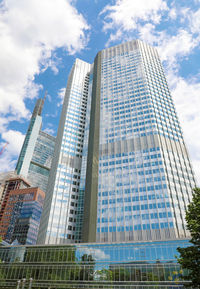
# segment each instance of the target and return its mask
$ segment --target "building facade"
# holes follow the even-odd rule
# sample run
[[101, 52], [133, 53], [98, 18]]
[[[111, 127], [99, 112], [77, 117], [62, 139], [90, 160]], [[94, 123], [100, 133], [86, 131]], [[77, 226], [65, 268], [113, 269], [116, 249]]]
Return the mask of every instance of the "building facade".
[[26, 188], [30, 187], [30, 184], [23, 178], [19, 176], [14, 173], [12, 174], [11, 172], [12, 177], [10, 178], [9, 179], [10, 173], [8, 176], [8, 180], [6, 177], [6, 179], [3, 186], [0, 203], [0, 225], [2, 226], [0, 234], [2, 236], [4, 236], [5, 230], [3, 229], [4, 223], [3, 225], [2, 219], [9, 197], [10, 192], [13, 190]]
[[120, 289], [154, 289], [158, 288], [169, 289], [180, 289], [185, 287], [183, 285], [190, 282], [183, 281], [183, 276], [187, 275], [187, 270], [182, 270], [175, 257], [177, 246], [184, 247], [188, 246], [188, 240], [165, 240], [167, 241], [147, 242], [131, 242], [127, 243], [103, 244], [85, 244], [30, 246], [12, 246], [0, 247], [0, 258], [2, 261], [0, 264], [0, 288], [18, 288], [33, 288], [50, 289], [73, 288]]
[[34, 187], [39, 186], [42, 190], [46, 192], [49, 174], [50, 169], [54, 152], [55, 142], [55, 137], [52, 136], [46, 133], [41, 130], [42, 126], [42, 111], [44, 103], [44, 99], [38, 99], [35, 106], [30, 122], [25, 138], [20, 154], [16, 167], [17, 174], [24, 176]]
[[33, 245], [36, 244], [37, 236], [39, 228], [40, 221], [45, 195], [43, 191], [38, 188], [25, 188], [23, 189], [19, 189], [11, 190], [8, 197], [4, 212], [1, 219], [0, 228], [0, 234], [4, 241], [10, 244], [15, 241], [19, 244], [29, 244]]
[[71, 71], [68, 82], [59, 125], [56, 142], [56, 148], [49, 179], [47, 195], [44, 206], [41, 222], [38, 243], [57, 243], [74, 242], [75, 238], [80, 182], [83, 151], [83, 146], [85, 131], [85, 124], [87, 115], [88, 99], [88, 94], [90, 79], [90, 75], [91, 65], [81, 60], [77, 59]]
[[7, 181], [12, 178], [16, 177], [17, 175], [15, 171], [10, 171], [6, 172], [0, 173], [0, 207], [1, 209], [1, 205], [3, 200], [3, 195], [6, 184], [6, 180]]
[[[180, 238], [189, 236], [185, 226], [185, 210], [192, 196], [192, 189], [195, 185], [194, 176], [173, 102], [159, 57], [156, 49], [140, 41], [131, 41], [102, 51], [98, 54], [96, 79], [98, 91], [95, 95], [96, 101], [95, 124], [90, 129], [90, 133], [99, 131], [98, 142], [94, 143], [92, 160], [94, 170], [92, 170], [89, 161], [87, 172], [86, 183], [84, 235], [83, 240], [88, 241], [96, 240], [100, 242], [126, 241], [133, 240], [162, 240], [172, 238]], [[97, 196], [97, 226], [92, 228], [92, 222], [94, 218], [93, 205], [96, 201]], [[98, 174], [98, 182], [87, 187], [89, 181], [94, 182], [95, 174]], [[91, 205], [86, 201], [91, 198]], [[91, 211], [89, 214], [88, 206]], [[96, 165], [96, 157], [98, 161]]]
[[76, 61], [69, 76], [58, 133], [55, 157], [48, 186], [48, 193], [41, 221], [38, 243], [55, 244], [62, 244], [72, 242], [115, 242], [163, 240], [189, 237], [185, 224], [185, 210], [192, 196], [192, 190], [195, 186], [194, 175], [174, 105], [160, 60], [156, 49], [138, 40], [135, 40], [102, 50], [97, 55], [93, 64], [91, 65], [80, 60]]

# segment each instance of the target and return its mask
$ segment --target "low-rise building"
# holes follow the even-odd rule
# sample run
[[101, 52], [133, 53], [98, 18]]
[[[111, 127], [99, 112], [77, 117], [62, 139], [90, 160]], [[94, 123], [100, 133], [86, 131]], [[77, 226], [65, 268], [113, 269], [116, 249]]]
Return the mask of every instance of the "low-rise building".
[[29, 188], [12, 190], [10, 191], [2, 217], [0, 225], [0, 234], [3, 240], [11, 244], [13, 241], [17, 241], [20, 244], [36, 244], [37, 237], [43, 205], [45, 194], [43, 191], [38, 188], [34, 188]]
[[181, 266], [177, 262], [175, 255], [178, 255], [176, 247], [187, 247], [190, 241], [186, 239], [180, 239], [178, 240], [170, 240], [150, 242], [105, 243], [92, 243], [64, 245], [20, 246], [9, 246], [0, 248], [0, 258], [2, 261], [0, 264], [0, 288], [6, 289], [16, 288], [18, 283], [18, 288], [69, 289], [95, 289], [156, 289], [160, 288], [165, 289], [183, 289], [183, 285], [190, 283], [183, 280], [183, 276], [188, 274], [187, 270], [182, 270]]
[[2, 224], [2, 218], [9, 196], [11, 190], [27, 188], [31, 186], [30, 185], [24, 178], [13, 173], [13, 174], [10, 178], [9, 175], [2, 181], [2, 189], [0, 201], [0, 224]]

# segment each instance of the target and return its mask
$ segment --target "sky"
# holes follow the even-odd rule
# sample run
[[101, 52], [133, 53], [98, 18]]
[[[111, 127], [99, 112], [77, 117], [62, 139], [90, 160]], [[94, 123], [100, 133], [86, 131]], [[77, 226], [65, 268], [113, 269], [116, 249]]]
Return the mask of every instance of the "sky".
[[14, 170], [16, 163], [36, 100], [48, 92], [43, 112], [43, 130], [55, 136], [59, 120], [65, 88], [70, 70], [76, 58], [92, 63], [98, 51], [131, 39], [140, 39], [157, 48], [165, 70], [166, 75], [184, 135], [198, 183], [200, 185], [200, 68], [200, 0], [174, 0], [170, 1], [164, 0], [73, 0], [0, 0], [0, 151], [6, 142], [9, 142], [0, 158], [0, 172]]

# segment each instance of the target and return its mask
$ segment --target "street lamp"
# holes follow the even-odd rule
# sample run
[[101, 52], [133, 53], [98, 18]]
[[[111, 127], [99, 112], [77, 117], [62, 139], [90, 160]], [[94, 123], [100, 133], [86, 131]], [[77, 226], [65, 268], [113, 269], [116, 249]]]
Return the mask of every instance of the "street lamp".
[[24, 279], [26, 278], [22, 279], [22, 289], [26, 288], [25, 287], [26, 279]]
[[[19, 280], [17, 281], [17, 285], [16, 289], [20, 289], [20, 287], [23, 289], [25, 289], [25, 285], [27, 280], [25, 278], [21, 280]], [[28, 289], [31, 289], [32, 287], [33, 278], [30, 278], [28, 283], [29, 283]]]
[[18, 280], [17, 283], [17, 289], [21, 288], [20, 287], [21, 280]]
[[29, 284], [29, 288], [27, 289], [31, 289], [32, 287], [33, 278], [30, 278]]

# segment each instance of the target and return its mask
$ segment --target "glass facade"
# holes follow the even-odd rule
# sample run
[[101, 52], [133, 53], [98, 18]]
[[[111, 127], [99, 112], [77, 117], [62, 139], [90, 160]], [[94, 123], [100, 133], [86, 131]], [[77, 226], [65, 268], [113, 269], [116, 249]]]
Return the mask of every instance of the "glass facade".
[[154, 240], [170, 238], [177, 238], [189, 236], [185, 226], [185, 210], [191, 198], [192, 190], [195, 186], [195, 182], [180, 126], [161, 63], [156, 49], [140, 41], [132, 41], [101, 51], [101, 78], [100, 111], [99, 157], [98, 184], [97, 234], [96, 238], [97, 242], [114, 241], [145, 240]]
[[16, 246], [0, 248], [0, 288], [16, 288], [17, 281], [24, 282], [24, 288], [28, 288], [31, 277], [32, 288], [54, 288], [58, 289], [63, 288], [110, 288], [117, 289], [132, 288], [147, 289], [151, 288], [178, 289], [183, 288], [182, 276], [187, 274], [187, 271], [181, 269], [174, 256], [177, 255], [176, 247], [188, 247], [188, 240], [173, 240], [168, 241], [132, 243], [98, 244], [90, 244], [46, 246]]
[[[88, 94], [91, 65], [81, 60], [77, 59], [72, 69], [68, 82], [58, 132], [54, 162], [52, 164], [52, 168], [49, 180], [47, 196], [44, 206], [41, 223], [38, 241], [40, 243], [56, 243], [61, 244], [66, 243], [75, 242], [75, 236], [78, 212], [79, 193], [83, 152], [83, 145], [85, 132], [86, 114], [88, 103]], [[77, 232], [76, 239], [80, 235]], [[82, 206], [81, 199], [80, 200], [80, 206]], [[79, 219], [81, 222], [81, 218], [79, 215]], [[79, 230], [80, 232], [80, 226], [78, 225]]]
[[81, 166], [80, 185], [78, 199], [77, 214], [76, 223], [75, 238], [75, 242], [80, 242], [81, 239], [82, 241], [82, 230], [84, 215], [84, 210], [85, 190], [86, 175], [87, 169], [88, 148], [89, 133], [90, 123], [91, 102], [92, 90], [93, 74], [91, 69], [90, 79], [89, 80], [88, 95], [87, 106], [85, 124], [84, 137], [83, 144], [82, 161]]
[[41, 115], [44, 102], [44, 99], [39, 99], [36, 103], [25, 139], [20, 154], [16, 168], [17, 174], [22, 175], [27, 178], [31, 185], [35, 187], [37, 186], [45, 192], [46, 192], [47, 188], [49, 173], [54, 152], [55, 142], [55, 137], [52, 136], [46, 133], [41, 130], [42, 124], [42, 117]]
[[16, 171], [18, 175], [22, 175], [25, 177], [27, 176], [29, 168], [30, 163], [34, 149], [37, 139], [41, 127], [42, 121], [42, 117], [40, 116], [32, 116], [25, 138], [20, 154], [18, 160], [16, 167]]
[[51, 166], [54, 152], [55, 144], [55, 137], [52, 136], [40, 130], [37, 139], [35, 147], [33, 153], [29, 168], [27, 178], [31, 183], [33, 186], [37, 186], [41, 188], [45, 193], [47, 189], [47, 188], [49, 173]]
[[99, 51], [92, 65], [77, 59], [70, 73], [58, 132], [55, 159], [53, 163], [48, 185], [49, 189], [42, 218], [38, 243], [57, 244], [80, 242], [114, 242], [160, 240], [189, 237], [185, 224], [185, 210], [191, 198], [192, 190], [195, 186], [195, 179], [173, 102], [159, 57], [156, 49], [138, 40], [135, 40]]
[[45, 196], [44, 192], [38, 188], [29, 188], [25, 189], [12, 190], [9, 195], [9, 196], [2, 220], [0, 228], [2, 230], [4, 225], [5, 234], [0, 233], [4, 240], [10, 244], [16, 243], [19, 244], [29, 244], [33, 245], [36, 244], [38, 231], [39, 229], [40, 219], [43, 207], [43, 204]]
[[[40, 203], [36, 201], [31, 201], [33, 202], [24, 202], [20, 211], [20, 213], [15, 223], [14, 229], [12, 235], [12, 239], [10, 240], [17, 240], [19, 244], [36, 244], [38, 231], [39, 227], [41, 214], [42, 212], [43, 204]], [[18, 205], [20, 205], [19, 202]]]

